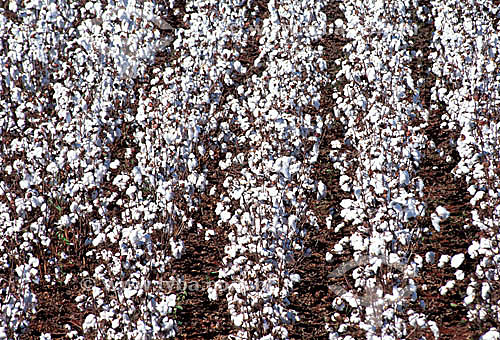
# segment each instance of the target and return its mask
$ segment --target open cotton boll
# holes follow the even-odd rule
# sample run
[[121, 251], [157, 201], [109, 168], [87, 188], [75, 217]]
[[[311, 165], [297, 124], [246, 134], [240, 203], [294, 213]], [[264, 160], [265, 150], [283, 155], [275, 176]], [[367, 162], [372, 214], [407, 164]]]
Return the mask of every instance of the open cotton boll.
[[491, 328], [491, 329], [480, 337], [479, 340], [500, 340], [500, 332], [497, 331], [496, 328]]
[[325, 197], [326, 193], [326, 185], [321, 181], [319, 181], [318, 186], [318, 190], [317, 199], [321, 199]]
[[211, 287], [210, 286], [207, 290], [209, 300], [214, 301], [218, 299], [218, 297], [217, 290], [215, 288]]
[[447, 219], [450, 215], [449, 211], [445, 208], [441, 206], [438, 206], [436, 209], [437, 216], [443, 221]]
[[469, 256], [473, 259], [478, 256], [479, 252], [477, 251], [480, 249], [480, 245], [479, 242], [475, 241], [473, 241], [471, 245], [468, 248], [468, 252]]
[[442, 268], [445, 264], [449, 262], [450, 258], [450, 256], [448, 255], [442, 255], [439, 260], [438, 265], [439, 268]]
[[86, 332], [91, 329], [96, 328], [97, 324], [97, 320], [95, 315], [93, 314], [89, 314], [85, 319], [83, 324], [82, 327], [84, 331], [85, 332]]
[[174, 238], [170, 238], [170, 243], [172, 254], [176, 259], [180, 259], [182, 255], [182, 253], [184, 249], [184, 244], [182, 240], [177, 241], [177, 242], [172, 239]]
[[435, 253], [431, 251], [430, 251], [426, 253], [425, 258], [426, 262], [431, 264], [434, 263], [435, 259]]
[[432, 213], [431, 216], [431, 221], [434, 228], [437, 232], [440, 232], [440, 225], [441, 219], [434, 213]]
[[454, 255], [451, 260], [451, 266], [454, 268], [458, 268], [463, 262], [465, 258], [465, 256], [463, 253], [459, 253], [459, 254]]
[[243, 314], [239, 314], [235, 316], [231, 316], [236, 327], [241, 327], [241, 326], [243, 323], [244, 318]]

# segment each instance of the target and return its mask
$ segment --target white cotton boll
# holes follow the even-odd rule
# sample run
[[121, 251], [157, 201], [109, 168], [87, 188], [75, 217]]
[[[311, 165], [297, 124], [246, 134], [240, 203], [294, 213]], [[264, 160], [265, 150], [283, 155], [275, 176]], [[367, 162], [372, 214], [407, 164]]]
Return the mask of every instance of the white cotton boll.
[[327, 262], [331, 262], [333, 259], [333, 255], [329, 252], [327, 252], [325, 257], [326, 261]]
[[389, 264], [400, 263], [400, 258], [398, 254], [394, 253], [390, 253], [389, 256]]
[[431, 221], [434, 228], [437, 232], [440, 232], [440, 225], [441, 219], [434, 213], [432, 213], [431, 216]]
[[119, 167], [120, 163], [120, 161], [118, 160], [114, 160], [114, 161], [110, 163], [110, 168], [113, 169], [117, 169]]
[[208, 241], [210, 240], [211, 236], [214, 236], [215, 235], [215, 231], [211, 229], [207, 230], [206, 229], [205, 236], [205, 240]]
[[79, 158], [78, 152], [74, 150], [71, 150], [67, 152], [67, 158], [69, 163], [71, 163]]
[[295, 273], [296, 274], [291, 274], [290, 277], [291, 281], [295, 283], [300, 282], [300, 275]]
[[241, 327], [241, 326], [243, 323], [243, 314], [239, 314], [235, 316], [232, 316], [233, 321], [236, 327]]
[[448, 255], [442, 255], [439, 260], [438, 265], [439, 268], [442, 268], [445, 264], [449, 262], [450, 258], [450, 256]]
[[372, 256], [373, 255], [377, 256], [381, 254], [385, 246], [385, 243], [383, 239], [379, 238], [374, 238], [371, 243], [369, 247], [369, 252]]
[[95, 247], [99, 246], [101, 243], [105, 241], [105, 234], [103, 233], [99, 233], [92, 241], [92, 245]]
[[218, 297], [217, 290], [212, 287], [209, 287], [207, 290], [209, 300], [214, 301], [218, 299]]
[[433, 333], [434, 338], [437, 339], [439, 338], [439, 329], [436, 322], [434, 321], [428, 321], [428, 325], [431, 330]]
[[277, 119], [279, 118], [279, 114], [277, 110], [273, 109], [269, 110], [268, 114], [270, 119], [273, 120]]
[[220, 214], [222, 222], [226, 223], [230, 220], [232, 216], [230, 212], [226, 210], [225, 210]]
[[481, 238], [480, 241], [480, 248], [479, 252], [480, 254], [484, 254], [484, 251], [481, 250], [487, 249], [491, 249], [492, 245], [491, 240], [487, 238]]
[[367, 247], [367, 242], [363, 242], [365, 241], [361, 235], [357, 234], [353, 234], [350, 238], [351, 245], [355, 251], [356, 250], [362, 251], [365, 250]]
[[231, 245], [226, 245], [224, 249], [226, 254], [230, 256], [228, 257], [234, 258], [236, 255], [237, 250], [238, 250], [237, 246]]
[[454, 281], [456, 280], [451, 280], [447, 282], [445, 286], [448, 290], [450, 290], [454, 288], [456, 282]]
[[172, 254], [176, 259], [180, 259], [182, 255], [182, 253], [184, 249], [184, 244], [182, 240], [180, 240], [176, 242], [171, 238], [170, 241], [170, 243]]
[[358, 308], [359, 306], [358, 301], [354, 295], [351, 293], [349, 292], [343, 295], [342, 294], [342, 298], [349, 303], [349, 305], [353, 308]]
[[137, 110], [136, 120], [140, 123], [141, 123], [147, 119], [147, 116], [145, 112], [145, 108], [144, 104], [143, 104], [139, 106]]
[[327, 228], [327, 229], [331, 229], [332, 221], [333, 221], [333, 217], [334, 216], [330, 215], [328, 216], [327, 216], [326, 220], [325, 220]]
[[321, 181], [319, 181], [318, 186], [318, 192], [317, 199], [321, 199], [325, 197], [326, 193], [326, 185]]
[[471, 185], [467, 190], [471, 196], [474, 196], [476, 192], [476, 187], [475, 185]]
[[473, 241], [471, 245], [468, 248], [468, 252], [469, 256], [473, 259], [478, 256], [478, 250], [480, 249], [480, 245], [479, 242], [475, 241]]
[[485, 192], [483, 191], [477, 191], [473, 198], [470, 201], [471, 205], [474, 206], [475, 206], [477, 202], [482, 200], [485, 194]]
[[486, 71], [490, 73], [492, 73], [496, 68], [496, 67], [495, 63], [491, 62], [486, 66]]
[[111, 324], [111, 326], [113, 329], [117, 329], [120, 325], [120, 319], [117, 318], [113, 320]]
[[30, 181], [25, 180], [21, 180], [19, 183], [20, 187], [24, 190], [29, 188], [31, 185]]
[[124, 288], [123, 292], [125, 299], [129, 299], [137, 294], [137, 289], [127, 288], [128, 287]]
[[491, 328], [491, 329], [480, 337], [479, 340], [499, 340], [500, 338], [500, 333], [495, 329], [497, 328]]
[[57, 164], [55, 162], [51, 162], [47, 167], [47, 169], [46, 167], [47, 172], [54, 174], [57, 173], [58, 169]]
[[103, 292], [101, 288], [97, 287], [92, 287], [92, 295], [94, 299], [100, 296], [102, 293]]
[[465, 277], [465, 275], [463, 271], [462, 270], [458, 270], [455, 272], [455, 276], [458, 281], [460, 281], [464, 279]]
[[474, 301], [475, 297], [474, 295], [469, 295], [465, 297], [464, 300], [464, 304], [467, 305], [471, 304]]
[[463, 262], [465, 258], [465, 256], [463, 253], [459, 253], [454, 256], [453, 257], [451, 260], [451, 266], [454, 268], [458, 268]]
[[134, 185], [130, 186], [126, 191], [126, 195], [128, 195], [131, 199], [133, 195], [137, 190], [137, 187]]
[[234, 69], [236, 72], [240, 73], [242, 65], [241, 64], [238, 60], [236, 61], [235, 61], [233, 65]]
[[425, 258], [426, 262], [430, 264], [434, 263], [435, 259], [435, 253], [431, 251], [430, 251], [426, 253]]
[[487, 300], [489, 296], [491, 288], [488, 282], [483, 282], [482, 285], [481, 292], [481, 296], [483, 300]]
[[439, 217], [442, 221], [446, 220], [450, 215], [449, 211], [445, 208], [441, 206], [439, 206], [436, 208], [436, 212]]
[[89, 314], [85, 319], [85, 320], [82, 326], [84, 331], [85, 332], [86, 332], [91, 329], [96, 328], [97, 324], [97, 321], [95, 315], [91, 314]]
[[350, 199], [343, 199], [340, 203], [341, 207], [345, 208], [343, 209], [348, 209], [352, 206], [354, 201]]
[[333, 247], [334, 252], [336, 252], [338, 254], [343, 252], [343, 246], [340, 244], [335, 244], [334, 249]]
[[[51, 340], [51, 334], [49, 333], [42, 333], [39, 339], [42, 340]], [[1, 336], [0, 339], [2, 339]]]
[[438, 91], [438, 97], [441, 101], [442, 100], [444, 95], [447, 93], [447, 89], [445, 88], [440, 88]]

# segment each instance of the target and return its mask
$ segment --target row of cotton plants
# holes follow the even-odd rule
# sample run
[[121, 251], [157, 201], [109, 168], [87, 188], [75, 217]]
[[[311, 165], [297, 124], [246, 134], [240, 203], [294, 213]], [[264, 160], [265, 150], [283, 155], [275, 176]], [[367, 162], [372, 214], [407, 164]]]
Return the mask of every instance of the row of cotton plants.
[[[53, 286], [58, 282], [77, 285], [86, 279], [95, 284], [75, 299], [82, 311], [92, 307], [82, 326], [83, 332], [103, 337], [175, 336], [175, 324], [171, 314], [177, 296], [143, 280], [154, 271], [162, 271], [172, 256], [180, 257], [183, 242], [172, 238], [174, 221], [182, 219], [182, 211], [170, 202], [169, 194], [153, 196], [147, 186], [158, 185], [161, 172], [142, 161], [140, 152], [148, 152], [147, 145], [133, 142], [145, 134], [131, 106], [139, 101], [129, 77], [140, 77], [157, 49], [165, 47], [158, 28], [147, 23], [156, 19], [160, 10], [153, 3], [137, 4], [133, 1], [111, 3], [105, 6], [99, 2], [83, 4], [63, 1], [29, 2], [10, 1], [8, 9], [17, 16], [17, 21], [8, 20], [5, 12], [0, 17], [2, 24], [2, 95], [1, 128], [4, 138], [2, 145], [2, 193], [12, 205], [2, 203], [1, 233], [2, 267], [13, 272], [12, 279], [21, 284], [8, 286], [3, 297], [1, 325], [9, 337], [24, 332], [31, 314], [36, 313], [37, 299], [29, 292], [33, 284]], [[54, 239], [64, 240], [70, 246], [88, 250], [83, 255], [89, 259], [95, 259], [101, 264], [89, 272], [63, 273], [62, 264], [68, 256], [63, 252], [55, 252]], [[173, 251], [159, 250], [150, 235], [156, 230], [165, 233]], [[68, 324], [68, 337], [74, 337], [79, 333]], [[119, 162], [119, 157], [130, 161], [126, 165]], [[79, 235], [87, 235], [87, 239], [78, 239]], [[45, 268], [43, 277], [38, 271]], [[45, 263], [40, 262], [42, 258], [50, 260]]]
[[[422, 107], [419, 96], [422, 84], [414, 79], [409, 64], [416, 55], [408, 41], [417, 33], [416, 24], [411, 22], [410, 6], [417, 7], [416, 1], [395, 1], [388, 6], [382, 1], [346, 1], [343, 5], [346, 22], [337, 21], [336, 25], [344, 31], [346, 37], [353, 40], [344, 47], [347, 60], [339, 60], [342, 68], [336, 77], [344, 76], [348, 82], [341, 93], [334, 93], [337, 103], [332, 119], [340, 119], [347, 129], [345, 140], [332, 143], [331, 158], [341, 172], [340, 184], [343, 190], [352, 193], [352, 199], [344, 199], [341, 203], [341, 215], [345, 221], [335, 229], [339, 233], [345, 223], [356, 226], [354, 233], [343, 237], [331, 252], [338, 255], [353, 250], [353, 265], [346, 268], [353, 271], [354, 287], [349, 290], [341, 289], [342, 294], [331, 303], [335, 311], [332, 320], [340, 320], [340, 325], [328, 325], [331, 339], [342, 339], [348, 326], [359, 327], [366, 331], [367, 337], [377, 338], [376, 333], [391, 339], [405, 338], [411, 332], [410, 327], [430, 328], [436, 337], [439, 333], [435, 322], [412, 310], [411, 304], [418, 300], [414, 279], [423, 263], [410, 258], [412, 245], [423, 230], [416, 224], [416, 217], [425, 215], [425, 205], [420, 199], [423, 195], [423, 181], [415, 175], [428, 140], [422, 131], [429, 114]], [[349, 171], [350, 163], [337, 161], [349, 158], [341, 143], [353, 145], [356, 156], [351, 160], [356, 166], [354, 171]], [[347, 305], [358, 309], [347, 316], [341, 314]], [[388, 266], [389, 271], [383, 271], [381, 266]], [[415, 123], [418, 117], [423, 123], [419, 125]]]
[[[238, 145], [247, 145], [247, 152], [234, 155], [228, 154], [226, 159], [218, 163], [222, 169], [228, 169], [224, 186], [228, 191], [221, 195], [217, 210], [221, 224], [230, 227], [229, 243], [225, 248], [224, 268], [219, 271], [220, 279], [231, 282], [226, 295], [229, 310], [235, 325], [243, 328], [234, 336], [245, 339], [257, 339], [288, 338], [286, 325], [296, 320], [296, 313], [288, 308], [288, 297], [300, 276], [288, 270], [295, 251], [303, 251], [300, 239], [306, 235], [303, 225], [307, 218], [305, 192], [313, 189], [314, 183], [307, 175], [317, 155], [322, 123], [320, 117], [313, 117], [303, 113], [306, 106], [319, 106], [319, 86], [324, 80], [318, 70], [324, 69], [325, 63], [320, 57], [320, 51], [311, 47], [311, 43], [323, 35], [326, 29], [326, 19], [321, 12], [322, 4], [303, 1], [269, 1], [268, 6], [269, 16], [263, 19], [261, 36], [259, 40], [260, 52], [254, 61], [254, 67], [263, 67], [262, 73], [251, 77], [247, 82], [238, 86], [238, 96], [227, 103], [223, 109], [226, 116], [230, 116], [233, 110], [243, 134], [238, 137]], [[212, 299], [218, 298], [219, 293], [216, 286], [210, 293]], [[235, 166], [239, 171], [231, 171]]]
[[[478, 227], [481, 232], [479, 239], [471, 240], [467, 253], [460, 255], [479, 260], [473, 276], [466, 278], [468, 284], [467, 293], [463, 301], [468, 307], [468, 322], [482, 323], [487, 321], [497, 325], [500, 321], [500, 301], [493, 291], [500, 289], [499, 282], [500, 255], [498, 243], [500, 239], [499, 227], [500, 223], [500, 153], [498, 148], [500, 140], [500, 117], [499, 113], [500, 101], [499, 73], [500, 55], [498, 48], [500, 36], [495, 18], [498, 14], [498, 7], [490, 1], [480, 2], [471, 1], [435, 1], [432, 14], [435, 18], [435, 32], [433, 43], [437, 52], [431, 55], [433, 62], [433, 72], [438, 76], [432, 93], [433, 99], [446, 104], [446, 113], [443, 117], [443, 128], [459, 129], [460, 133], [456, 146], [461, 158], [454, 171], [454, 176], [464, 176], [468, 185], [468, 190], [472, 197], [470, 202], [473, 207], [470, 225]], [[445, 287], [452, 287], [456, 281], [452, 280]], [[462, 274], [457, 280], [465, 279]]]

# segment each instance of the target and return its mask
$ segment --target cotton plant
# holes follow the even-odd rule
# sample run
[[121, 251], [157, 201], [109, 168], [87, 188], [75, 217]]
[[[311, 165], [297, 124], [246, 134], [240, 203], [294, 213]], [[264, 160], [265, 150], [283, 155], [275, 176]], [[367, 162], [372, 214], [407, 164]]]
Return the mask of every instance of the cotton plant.
[[[268, 5], [270, 16], [264, 20], [262, 31], [266, 34], [260, 38], [260, 53], [253, 65], [266, 64], [261, 75], [253, 77], [238, 87], [239, 97], [223, 108], [231, 116], [230, 110], [238, 114], [237, 122], [246, 133], [238, 138], [244, 143], [246, 138], [252, 152], [240, 156], [232, 154], [218, 163], [222, 172], [244, 165], [240, 176], [227, 176], [223, 184], [225, 192], [220, 194], [216, 211], [220, 223], [231, 228], [229, 235], [230, 244], [225, 247], [224, 267], [219, 270], [219, 278], [231, 282], [226, 297], [234, 324], [242, 330], [234, 335], [244, 337], [287, 338], [286, 323], [292, 323], [298, 319], [295, 312], [287, 308], [287, 298], [300, 276], [288, 272], [294, 249], [301, 250], [300, 239], [306, 234], [300, 227], [300, 222], [306, 218], [305, 213], [304, 194], [315, 187], [314, 182], [306, 175], [309, 165], [301, 162], [297, 157], [303, 150], [306, 139], [313, 133], [321, 134], [321, 126], [313, 124], [311, 115], [289, 114], [286, 110], [299, 110], [318, 101], [318, 86], [324, 80], [315, 74], [309, 82], [300, 81], [294, 74], [294, 68], [307, 69], [312, 68], [319, 53], [308, 44], [324, 30], [323, 20], [313, 21], [303, 29], [305, 36], [300, 46], [298, 39], [299, 24], [304, 18], [298, 15], [302, 11], [315, 11], [321, 19], [319, 8], [310, 8], [304, 3], [283, 5], [272, 2]], [[279, 25], [278, 14], [288, 12], [289, 25]], [[292, 213], [283, 217], [285, 202], [292, 205]], [[317, 145], [310, 153], [311, 164], [317, 152]], [[220, 293], [216, 289], [209, 294], [213, 298], [219, 298]], [[287, 185], [293, 181], [300, 184], [296, 189]], [[310, 56], [310, 60], [304, 60], [301, 54]], [[304, 130], [297, 128], [304, 125]], [[301, 91], [308, 95], [300, 95]]]
[[[380, 1], [366, 3], [350, 2], [342, 4], [347, 23], [343, 29], [345, 37], [353, 39], [344, 47], [347, 57], [337, 63], [342, 67], [337, 76], [345, 76], [347, 82], [342, 93], [334, 93], [338, 108], [333, 113], [336, 119], [341, 120], [347, 129], [345, 140], [358, 151], [357, 166], [354, 171], [348, 171], [347, 162], [340, 166], [342, 189], [351, 193], [352, 198], [341, 201], [341, 215], [345, 222], [354, 225], [359, 232], [351, 236], [350, 242], [335, 245], [334, 251], [342, 253], [346, 244], [354, 251], [354, 261], [366, 252], [369, 257], [385, 259], [397, 258], [396, 264], [402, 265], [401, 282], [385, 277], [381, 278], [396, 287], [401, 284], [411, 287], [408, 274], [418, 275], [418, 269], [423, 263], [405, 262], [405, 246], [414, 241], [414, 235], [423, 232], [419, 229], [413, 230], [411, 221], [425, 214], [425, 203], [420, 201], [423, 183], [415, 174], [421, 160], [427, 137], [419, 131], [425, 124], [417, 128], [411, 126], [413, 118], [419, 116], [425, 121], [429, 114], [414, 101], [403, 101], [401, 93], [414, 93], [419, 90], [413, 79], [409, 65], [412, 59], [408, 40], [416, 33], [416, 27], [407, 20], [393, 20], [393, 18], [409, 18], [410, 13], [402, 6], [395, 5], [385, 9]], [[366, 319], [357, 320], [359, 324], [369, 335], [379, 331], [388, 336], [402, 337], [408, 332], [407, 326], [426, 328], [430, 325], [424, 314], [414, 320], [402, 320], [387, 312], [393, 308], [403, 308], [402, 302], [414, 302], [417, 298], [416, 293], [391, 296], [377, 295], [375, 289], [372, 302], [357, 301], [366, 312]], [[377, 273], [377, 267], [370, 272], [366, 263], [361, 262], [353, 274], [356, 289], [341, 296], [348, 299], [350, 293], [362, 296], [368, 282], [376, 282], [373, 273]], [[331, 160], [348, 159], [332, 142]], [[390, 271], [396, 274], [400, 271], [394, 267]]]
[[[124, 310], [139, 307], [135, 296], [145, 294], [154, 299], [165, 295], [158, 284], [145, 293], [139, 289], [123, 288], [116, 278], [137, 269], [140, 274], [134, 281], [139, 285], [148, 274], [148, 267], [138, 268], [139, 260], [155, 260], [164, 266], [171, 258], [152, 247], [150, 236], [156, 229], [173, 235], [173, 227], [158, 220], [159, 207], [144, 191], [143, 178], [149, 175], [141, 165], [126, 169], [131, 164], [120, 164], [114, 158], [112, 147], [128, 132], [133, 118], [124, 107], [135, 101], [134, 95], [130, 96], [130, 78], [139, 74], [158, 51], [167, 47], [157, 45], [160, 26], [158, 9], [150, 2], [139, 8], [134, 2], [111, 4], [104, 8], [98, 3], [88, 2], [84, 7], [60, 1], [56, 2], [28, 2], [17, 8], [20, 20], [12, 21], [0, 14], [1, 25], [15, 34], [5, 36], [9, 60], [2, 60], [2, 67], [6, 69], [8, 76], [2, 87], [14, 88], [6, 105], [17, 113], [14, 121], [7, 111], [1, 111], [2, 131], [16, 136], [2, 158], [7, 172], [17, 171], [21, 174], [17, 186], [25, 195], [25, 199], [11, 197], [17, 208], [13, 210], [6, 208], [2, 228], [7, 228], [9, 240], [17, 238], [21, 228], [10, 228], [10, 220], [20, 227], [26, 224], [28, 214], [39, 212], [42, 218], [27, 226], [36, 232], [25, 233], [26, 242], [19, 249], [23, 258], [31, 257], [32, 243], [50, 247], [52, 233], [65, 237], [63, 231], [79, 223], [86, 223], [90, 229], [86, 239], [77, 241], [92, 248], [84, 255], [98, 259], [112, 268], [96, 267], [94, 273], [81, 274], [76, 280], [92, 280], [101, 291], [78, 297], [84, 305], [89, 298], [95, 302], [98, 309], [113, 305], [112, 311], [97, 314], [85, 324], [85, 331], [90, 331], [104, 320], [123, 326], [124, 317], [118, 317]], [[145, 334], [175, 335], [175, 322], [167, 312], [159, 312], [151, 306], [151, 319], [156, 326], [135, 324], [128, 321], [130, 331], [136, 329]], [[29, 274], [34, 281], [19, 287], [31, 301], [24, 307], [25, 321], [35, 310], [37, 299], [31, 292], [32, 286], [45, 279], [49, 285], [62, 278], [55, 259], [54, 274], [38, 279], [36, 269], [20, 267], [20, 272]], [[126, 41], [117, 41], [117, 36], [113, 35], [111, 41], [104, 39], [103, 32], [118, 31], [129, 35]], [[110, 203], [115, 203], [123, 212], [120, 220], [110, 218]], [[183, 249], [182, 241], [176, 239], [171, 251], [175, 257], [181, 257]], [[112, 289], [124, 289], [124, 299], [115, 300], [107, 294]], [[121, 251], [119, 260], [105, 248], [113, 244], [120, 245]], [[20, 314], [12, 309], [8, 323], [14, 329]], [[133, 145], [125, 151], [132, 164], [137, 153]], [[17, 190], [11, 181], [4, 185], [3, 195]], [[26, 159], [14, 157], [19, 147], [26, 151]], [[123, 196], [108, 193], [110, 186], [124, 192]], [[110, 21], [119, 17], [126, 19], [120, 27]], [[123, 224], [133, 224], [135, 229], [128, 234]], [[182, 215], [176, 207], [170, 207], [170, 214]], [[11, 258], [2, 258], [2, 264], [13, 263]], [[115, 334], [114, 328], [102, 330], [107, 334]], [[116, 69], [121, 70], [121, 78], [117, 78]], [[66, 240], [68, 246], [75, 246], [71, 241]], [[143, 217], [145, 224], [136, 223]], [[30, 76], [21, 77], [23, 72]], [[22, 327], [28, 326], [24, 320]]]
[[[477, 227], [484, 233], [480, 240], [473, 240], [466, 254], [453, 255], [451, 266], [457, 268], [465, 258], [480, 259], [473, 276], [468, 279], [467, 295], [464, 299], [464, 303], [468, 308], [468, 318], [471, 322], [484, 320], [489, 317], [497, 321], [498, 302], [489, 299], [490, 284], [498, 280], [498, 226], [499, 180], [498, 173], [494, 171], [500, 157], [497, 149], [499, 121], [495, 117], [498, 111], [498, 63], [499, 55], [495, 47], [498, 34], [491, 16], [496, 14], [497, 10], [493, 3], [485, 3], [485, 7], [479, 11], [471, 2], [448, 1], [444, 3], [433, 3], [440, 10], [434, 9], [436, 33], [433, 39], [433, 44], [440, 49], [441, 53], [430, 54], [433, 61], [433, 72], [439, 76], [432, 91], [433, 99], [450, 103], [443, 118], [443, 125], [460, 130], [460, 136], [455, 143], [461, 159], [453, 171], [456, 177], [464, 177], [469, 186], [468, 190], [472, 197], [469, 203], [473, 206], [471, 224]], [[471, 58], [461, 59], [467, 55]], [[446, 291], [447, 285], [441, 288]], [[490, 337], [490, 331], [485, 336]], [[457, 22], [463, 23], [458, 27]]]

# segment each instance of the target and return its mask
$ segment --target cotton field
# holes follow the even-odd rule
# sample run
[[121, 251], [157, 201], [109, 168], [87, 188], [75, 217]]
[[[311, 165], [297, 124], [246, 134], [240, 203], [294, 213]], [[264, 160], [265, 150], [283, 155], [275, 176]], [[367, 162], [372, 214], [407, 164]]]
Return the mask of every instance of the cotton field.
[[357, 0], [274, 0], [120, 1], [7, 0], [0, 7], [0, 339], [415, 339], [500, 339], [500, 28], [500, 3], [496, 0]]

